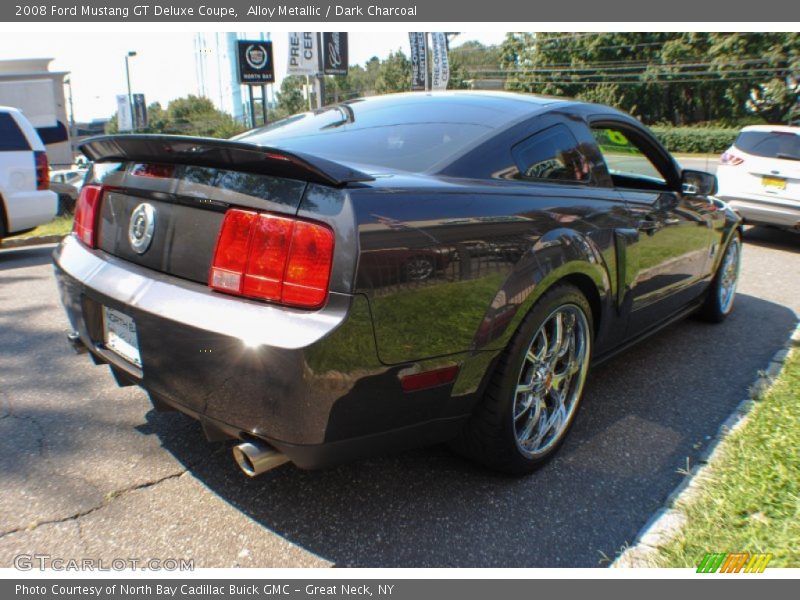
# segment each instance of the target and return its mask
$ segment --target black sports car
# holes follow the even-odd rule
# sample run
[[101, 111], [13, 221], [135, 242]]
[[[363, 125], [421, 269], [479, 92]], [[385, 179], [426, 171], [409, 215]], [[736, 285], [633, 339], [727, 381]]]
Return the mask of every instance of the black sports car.
[[75, 349], [110, 367], [118, 384], [143, 386], [157, 409], [176, 409], [199, 419], [209, 440], [236, 439], [234, 454], [246, 474], [255, 475], [288, 460], [303, 468], [315, 468], [385, 450], [451, 440], [457, 448], [488, 465], [513, 473], [528, 473], [554, 453], [573, 421], [589, 366], [694, 310], [710, 321], [722, 321], [732, 308], [742, 249], [739, 218], [715, 197], [715, 176], [681, 169], [648, 130], [632, 117], [605, 106], [525, 95], [464, 92], [383, 96], [347, 102], [287, 119], [229, 140], [137, 135], [97, 137], [84, 143], [81, 149], [96, 165], [79, 199], [74, 230], [55, 251], [56, 271]]

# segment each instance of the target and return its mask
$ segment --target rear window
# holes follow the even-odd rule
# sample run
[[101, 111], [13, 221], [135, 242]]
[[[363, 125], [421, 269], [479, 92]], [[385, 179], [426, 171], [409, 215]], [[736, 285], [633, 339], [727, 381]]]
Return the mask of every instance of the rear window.
[[25, 151], [31, 149], [26, 137], [19, 128], [15, 120], [7, 113], [0, 113], [0, 151]]
[[473, 146], [482, 138], [518, 115], [490, 107], [478, 106], [456, 100], [442, 101], [429, 100], [424, 102], [404, 99], [395, 103], [384, 100], [356, 101], [330, 107], [316, 113], [307, 113], [293, 116], [263, 128], [243, 134], [234, 139], [296, 152], [303, 152], [338, 162], [357, 163], [413, 172], [425, 171]]
[[776, 131], [772, 132], [760, 131], [746, 131], [739, 134], [734, 144], [739, 149], [749, 154], [763, 157], [796, 160], [800, 160], [800, 135], [789, 132]]

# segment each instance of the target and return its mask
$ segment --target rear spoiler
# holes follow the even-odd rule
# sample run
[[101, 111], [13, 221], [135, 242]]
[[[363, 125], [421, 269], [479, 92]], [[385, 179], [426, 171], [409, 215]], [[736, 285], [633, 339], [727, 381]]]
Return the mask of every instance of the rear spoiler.
[[93, 137], [80, 144], [79, 149], [91, 160], [97, 162], [120, 162], [131, 161], [189, 165], [234, 170], [312, 182], [332, 186], [342, 186], [352, 183], [374, 180], [372, 176], [333, 161], [303, 153], [292, 153], [279, 149], [243, 142], [220, 139], [167, 135], [130, 134]]

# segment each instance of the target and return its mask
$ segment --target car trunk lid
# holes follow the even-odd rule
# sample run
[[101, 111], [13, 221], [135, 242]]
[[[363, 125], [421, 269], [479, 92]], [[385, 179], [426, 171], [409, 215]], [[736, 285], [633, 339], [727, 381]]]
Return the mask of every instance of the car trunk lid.
[[[125, 135], [94, 138], [80, 146], [85, 155], [96, 163], [91, 181], [102, 184], [104, 191], [98, 227], [98, 247], [107, 253], [158, 271], [200, 283], [206, 283], [218, 235], [227, 209], [234, 206], [260, 211], [290, 215], [296, 215], [309, 183], [340, 188], [354, 182], [370, 180], [370, 176], [346, 166], [323, 159], [240, 142], [177, 136]], [[149, 204], [154, 225], [151, 238], [144, 247], [135, 247], [131, 238], [133, 213], [143, 204]]]

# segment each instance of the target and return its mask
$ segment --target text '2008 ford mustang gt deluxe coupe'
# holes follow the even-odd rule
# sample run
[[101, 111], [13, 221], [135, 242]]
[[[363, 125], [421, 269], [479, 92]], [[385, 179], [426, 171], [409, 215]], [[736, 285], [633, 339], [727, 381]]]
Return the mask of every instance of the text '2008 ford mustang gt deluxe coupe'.
[[352, 101], [288, 118], [230, 140], [138, 135], [98, 137], [84, 143], [82, 150], [96, 164], [78, 202], [74, 231], [55, 251], [56, 273], [76, 349], [109, 366], [119, 385], [141, 385], [158, 409], [176, 409], [199, 419], [209, 440], [239, 439], [233, 451], [242, 469], [252, 476], [289, 460], [302, 468], [315, 468], [381, 451], [450, 440], [462, 452], [494, 468], [517, 474], [531, 472], [557, 450], [574, 418], [590, 363], [599, 361], [674, 320], [696, 310], [708, 320], [722, 321], [732, 308], [741, 253], [740, 219], [715, 197], [715, 176], [681, 168], [639, 121], [608, 107], [565, 100], [499, 93], [396, 94]]

